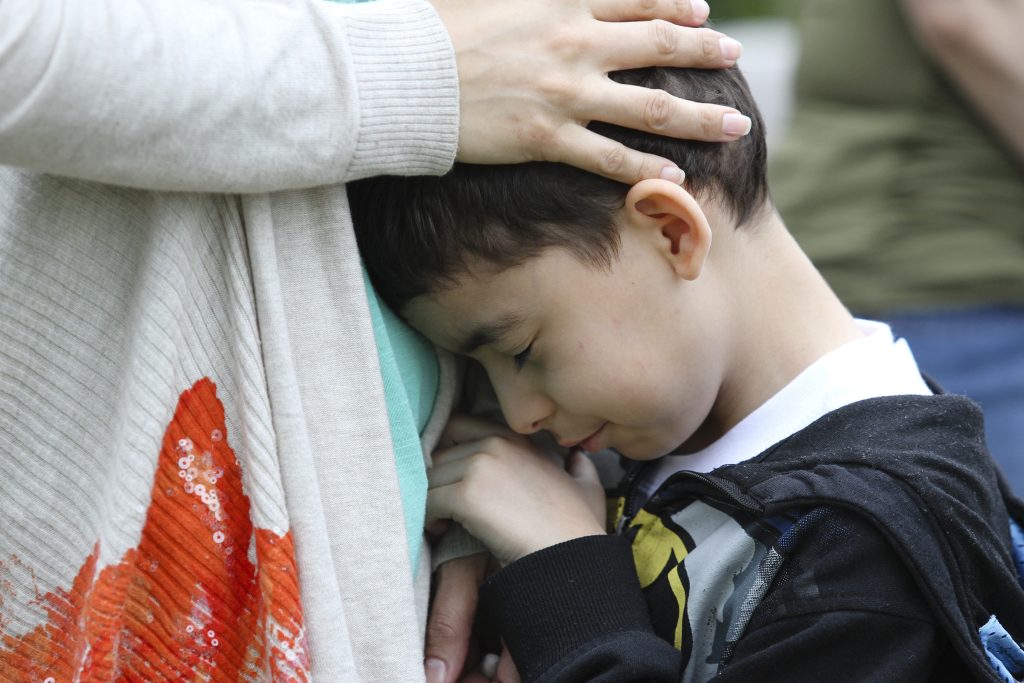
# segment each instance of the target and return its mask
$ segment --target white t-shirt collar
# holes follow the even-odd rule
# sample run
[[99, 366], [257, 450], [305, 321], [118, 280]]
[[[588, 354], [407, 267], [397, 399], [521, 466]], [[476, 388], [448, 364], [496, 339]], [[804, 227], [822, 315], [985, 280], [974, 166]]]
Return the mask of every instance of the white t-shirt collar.
[[829, 412], [864, 399], [897, 395], [928, 395], [932, 393], [923, 379], [909, 347], [904, 339], [895, 340], [888, 325], [875, 321], [856, 320], [865, 337], [845, 344], [820, 358], [719, 439], [704, 449], [693, 454], [665, 456], [648, 471], [640, 489], [648, 495], [676, 471], [709, 472], [721, 466], [738, 463], [755, 456], [776, 443], [806, 427]]

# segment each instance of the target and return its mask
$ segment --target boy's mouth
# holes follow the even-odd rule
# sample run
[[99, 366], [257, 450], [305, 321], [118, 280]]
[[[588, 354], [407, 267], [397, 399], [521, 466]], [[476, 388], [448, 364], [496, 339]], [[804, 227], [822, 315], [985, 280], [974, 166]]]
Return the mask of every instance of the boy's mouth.
[[606, 422], [600, 425], [600, 427], [588, 436], [576, 440], [570, 441], [560, 440], [559, 445], [568, 448], [574, 448], [578, 447], [588, 452], [595, 452], [604, 448], [599, 445], [600, 441], [599, 437], [608, 423]]

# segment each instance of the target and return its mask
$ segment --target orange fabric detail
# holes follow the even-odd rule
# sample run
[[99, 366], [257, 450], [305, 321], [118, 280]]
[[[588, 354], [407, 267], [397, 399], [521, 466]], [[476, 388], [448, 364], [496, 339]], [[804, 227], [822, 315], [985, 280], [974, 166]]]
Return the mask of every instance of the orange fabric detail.
[[37, 595], [34, 601], [47, 615], [46, 622], [19, 636], [10, 635], [2, 601], [12, 593], [3, 585], [18, 557], [0, 563], [0, 681], [52, 683], [126, 681], [309, 681], [309, 664], [292, 536], [252, 527], [249, 500], [243, 490], [240, 464], [228, 442], [223, 409], [211, 380], [203, 378], [181, 395], [175, 414], [165, 433], [140, 544], [126, 553], [118, 563], [97, 570], [98, 544], [84, 562], [70, 588]]

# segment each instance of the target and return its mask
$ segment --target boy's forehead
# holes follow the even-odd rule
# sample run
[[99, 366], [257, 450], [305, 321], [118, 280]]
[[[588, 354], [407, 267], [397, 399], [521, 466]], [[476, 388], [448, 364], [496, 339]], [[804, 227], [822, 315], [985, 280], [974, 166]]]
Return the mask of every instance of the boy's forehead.
[[506, 313], [500, 313], [491, 320], [484, 320], [461, 327], [455, 334], [457, 340], [453, 346], [459, 353], [469, 354], [484, 346], [490, 346], [507, 337], [523, 324], [523, 319], [520, 314], [510, 312]]
[[576, 257], [561, 249], [547, 249], [543, 254], [511, 267], [503, 268], [477, 261], [439, 290], [413, 298], [402, 311], [406, 319], [433, 342], [449, 350], [464, 353], [502, 339], [528, 320], [548, 309], [563, 297], [559, 281], [569, 267], [582, 268]]
[[403, 312], [410, 324], [439, 346], [457, 353], [468, 354], [483, 346], [491, 345], [505, 338], [523, 324], [526, 314], [523, 306], [511, 306], [515, 298], [502, 300], [488, 295], [484, 288], [477, 288], [468, 283], [461, 283], [443, 291], [417, 297], [409, 302]]

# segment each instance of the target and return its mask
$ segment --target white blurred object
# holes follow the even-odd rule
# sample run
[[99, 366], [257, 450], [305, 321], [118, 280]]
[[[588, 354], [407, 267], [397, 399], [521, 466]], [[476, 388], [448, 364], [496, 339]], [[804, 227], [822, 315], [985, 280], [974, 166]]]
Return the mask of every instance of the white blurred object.
[[484, 656], [480, 666], [480, 673], [490, 680], [493, 680], [496, 675], [498, 665], [501, 657], [497, 654], [491, 653]]

